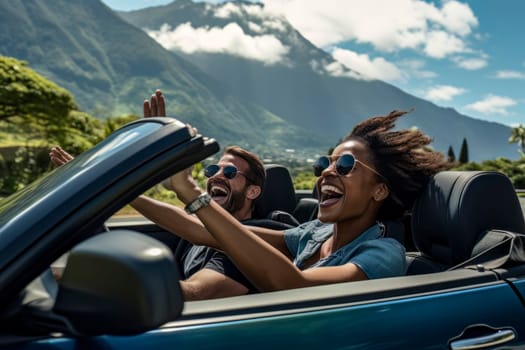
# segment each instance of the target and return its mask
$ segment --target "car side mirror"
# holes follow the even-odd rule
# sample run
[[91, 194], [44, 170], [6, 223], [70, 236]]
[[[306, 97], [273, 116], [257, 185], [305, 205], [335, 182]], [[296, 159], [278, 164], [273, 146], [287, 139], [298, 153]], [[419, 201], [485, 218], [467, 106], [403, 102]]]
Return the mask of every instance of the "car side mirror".
[[97, 235], [81, 243], [71, 251], [60, 282], [54, 312], [67, 318], [77, 332], [83, 335], [98, 335], [102, 334], [121, 335], [135, 334], [154, 329], [167, 322], [175, 320], [181, 313], [183, 306], [183, 299], [179, 283], [179, 272], [171, 251], [166, 245], [152, 238], [132, 231], [120, 230]]

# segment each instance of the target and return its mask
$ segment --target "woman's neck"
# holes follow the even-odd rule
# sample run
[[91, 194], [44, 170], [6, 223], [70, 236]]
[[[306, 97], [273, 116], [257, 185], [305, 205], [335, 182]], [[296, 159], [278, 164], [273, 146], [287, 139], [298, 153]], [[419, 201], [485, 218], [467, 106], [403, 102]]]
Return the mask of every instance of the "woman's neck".
[[375, 217], [371, 218], [365, 217], [360, 217], [360, 218], [338, 222], [334, 224], [334, 233], [332, 237], [332, 252], [338, 249], [352, 241], [365, 231], [370, 227], [376, 223]]

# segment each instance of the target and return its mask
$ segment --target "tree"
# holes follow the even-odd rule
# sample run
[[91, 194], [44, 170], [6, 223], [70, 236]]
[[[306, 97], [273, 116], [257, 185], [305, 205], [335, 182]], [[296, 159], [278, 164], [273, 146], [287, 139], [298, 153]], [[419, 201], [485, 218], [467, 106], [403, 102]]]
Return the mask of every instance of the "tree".
[[508, 142], [512, 144], [512, 143], [516, 143], [519, 145], [521, 154], [523, 158], [525, 155], [525, 127], [521, 123], [517, 126], [512, 128], [511, 135], [509, 138]]
[[55, 145], [59, 145], [73, 154], [78, 154], [92, 147], [103, 139], [105, 138], [104, 127], [103, 122], [84, 112], [76, 111], [71, 111], [65, 120], [68, 120], [67, 124], [61, 124], [57, 125], [53, 124], [49, 125], [46, 129], [46, 140], [48, 144]]
[[449, 146], [447, 154], [448, 156], [448, 161], [452, 163], [454, 163], [456, 160], [455, 154], [453, 150], [452, 146]]
[[122, 126], [126, 124], [135, 120], [139, 119], [141, 118], [135, 115], [122, 115], [124, 116], [120, 116], [109, 118], [107, 118], [104, 123], [104, 132], [105, 136], [109, 135]]
[[0, 152], [2, 156], [0, 160], [0, 193], [7, 194], [15, 192], [34, 180], [50, 169], [48, 153], [50, 146], [58, 144], [75, 154], [90, 148], [104, 138], [104, 125], [98, 120], [86, 113], [78, 111], [72, 95], [66, 90], [53, 83], [29, 68], [26, 63], [12, 58], [0, 56]]
[[77, 108], [76, 104], [72, 96], [69, 92], [43, 77], [28, 67], [26, 62], [20, 61], [10, 57], [0, 56], [0, 120], [23, 123], [40, 121], [43, 128], [50, 124], [59, 125], [65, 123], [69, 112]]
[[468, 147], [467, 141], [466, 138], [464, 138], [462, 144], [458, 160], [460, 164], [464, 164], [469, 162]]

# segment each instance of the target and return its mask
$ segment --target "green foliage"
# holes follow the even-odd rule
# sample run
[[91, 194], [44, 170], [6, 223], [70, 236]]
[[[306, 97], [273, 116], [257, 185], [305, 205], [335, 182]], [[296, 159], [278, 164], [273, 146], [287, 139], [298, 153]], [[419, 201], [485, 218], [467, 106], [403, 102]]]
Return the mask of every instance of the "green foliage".
[[135, 120], [139, 119], [139, 117], [135, 115], [124, 115], [106, 119], [104, 123], [104, 137], [108, 136], [122, 126], [126, 124]]
[[194, 179], [195, 179], [201, 188], [206, 188], [207, 179], [204, 174], [204, 168], [203, 164], [200, 162], [196, 164], [195, 164], [192, 170], [192, 175]]
[[166, 189], [160, 184], [154, 186], [145, 192], [145, 195], [152, 198], [168, 203], [174, 204], [178, 206], [182, 206], [183, 205], [181, 201], [179, 200], [174, 192]]
[[[174, 192], [165, 188], [164, 188], [162, 184], [157, 184], [144, 193], [145, 195], [167, 203], [170, 203], [179, 206], [184, 206], [184, 204], [179, 200]], [[204, 168], [201, 162], [195, 164], [192, 171], [192, 175], [197, 182], [201, 188], [206, 188], [206, 183], [207, 179], [204, 175]]]
[[99, 142], [105, 137], [103, 123], [84, 112], [75, 111], [71, 111], [67, 117], [68, 123], [67, 125], [51, 125], [47, 130], [46, 140], [50, 146], [59, 145], [72, 154], [78, 154], [92, 147]]
[[29, 147], [25, 146], [17, 149], [12, 159], [6, 159], [0, 154], [0, 195], [7, 195], [16, 192], [28, 184], [34, 181], [42, 175], [42, 173], [50, 169], [50, 164], [48, 156], [48, 150], [45, 148]]
[[462, 144], [458, 160], [460, 164], [464, 164], [469, 162], [469, 155], [468, 146], [466, 138], [464, 138]]
[[453, 169], [456, 170], [461, 170], [484, 171], [497, 171], [502, 173], [508, 176], [512, 182], [515, 188], [520, 189], [525, 189], [525, 158], [515, 161], [510, 160], [506, 158], [496, 158], [498, 159], [484, 161], [480, 163], [473, 162], [462, 164]]
[[0, 105], [0, 120], [10, 120], [14, 117], [18, 117], [17, 122], [38, 121], [41, 126], [56, 125], [64, 124], [68, 115], [71, 110], [76, 109], [76, 105], [71, 94], [69, 92], [38, 74], [29, 68], [25, 62], [17, 60], [13, 58], [0, 56]]
[[296, 189], [307, 190], [311, 190], [314, 188], [317, 177], [315, 177], [312, 171], [306, 172], [308, 171], [303, 171], [294, 176], [293, 179], [294, 185]]
[[513, 143], [517, 143], [519, 146], [522, 157], [525, 157], [525, 126], [521, 125], [520, 123], [517, 127], [513, 127], [508, 142], [512, 144]]
[[76, 110], [76, 105], [72, 96], [69, 92], [38, 74], [29, 68], [26, 63], [12, 58], [0, 56], [0, 178], [0, 193], [5, 194], [13, 193], [39, 177], [50, 169], [50, 164], [48, 153], [51, 146], [60, 145], [73, 154], [78, 154], [92, 147], [105, 137], [103, 123], [86, 113]]

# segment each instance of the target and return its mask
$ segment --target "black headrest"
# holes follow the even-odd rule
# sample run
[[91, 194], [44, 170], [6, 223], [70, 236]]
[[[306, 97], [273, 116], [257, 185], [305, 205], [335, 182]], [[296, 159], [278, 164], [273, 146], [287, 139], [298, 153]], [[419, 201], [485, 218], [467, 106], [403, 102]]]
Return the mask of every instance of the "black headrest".
[[445, 171], [435, 175], [416, 202], [413, 210], [412, 221], [412, 232], [415, 245], [418, 250], [440, 262], [449, 265], [455, 265], [469, 258], [476, 243], [484, 232], [491, 229], [499, 229], [512, 231], [518, 233], [525, 233], [525, 224], [518, 197], [510, 180], [503, 174], [497, 172], [475, 171]]
[[266, 181], [262, 192], [255, 204], [254, 213], [254, 218], [266, 218], [270, 212], [277, 210], [291, 213], [294, 211], [296, 204], [295, 191], [292, 178], [287, 168], [281, 165], [275, 164], [265, 165], [266, 173]]

